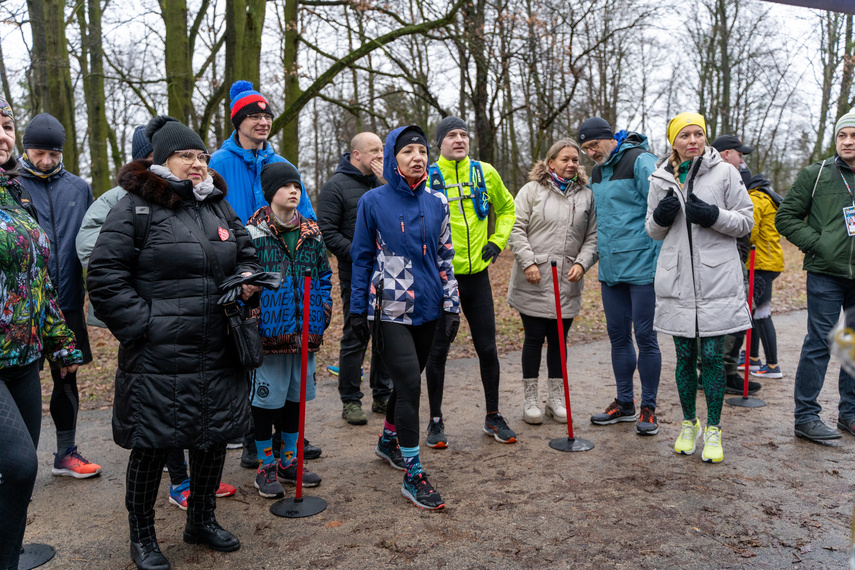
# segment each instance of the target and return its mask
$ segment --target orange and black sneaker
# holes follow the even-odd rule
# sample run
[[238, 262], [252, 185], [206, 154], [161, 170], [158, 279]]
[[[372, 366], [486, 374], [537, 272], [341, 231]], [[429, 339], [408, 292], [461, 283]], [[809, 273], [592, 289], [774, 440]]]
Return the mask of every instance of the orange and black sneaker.
[[52, 475], [69, 476], [76, 478], [87, 478], [96, 476], [100, 474], [102, 470], [101, 466], [90, 462], [83, 457], [78, 451], [77, 446], [74, 446], [67, 449], [65, 454], [61, 456], [55, 453], [54, 465], [52, 471]]
[[606, 409], [603, 413], [595, 414], [591, 417], [591, 423], [598, 425], [609, 425], [621, 422], [630, 422], [634, 421], [639, 417], [636, 411], [634, 402], [625, 403], [615, 399]]
[[641, 407], [640, 416], [636, 424], [636, 430], [639, 435], [654, 435], [658, 433], [659, 427], [655, 412], [655, 408], [647, 405]]

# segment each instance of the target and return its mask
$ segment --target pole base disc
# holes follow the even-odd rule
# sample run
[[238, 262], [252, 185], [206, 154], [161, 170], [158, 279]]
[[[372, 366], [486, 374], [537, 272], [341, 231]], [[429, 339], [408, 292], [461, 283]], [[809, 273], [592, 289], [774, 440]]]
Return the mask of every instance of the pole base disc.
[[567, 452], [578, 452], [590, 450], [594, 448], [594, 443], [584, 439], [578, 438], [573, 438], [563, 437], [561, 438], [552, 439], [549, 443], [550, 447], [557, 450]]
[[767, 404], [762, 400], [757, 398], [751, 397], [735, 397], [724, 400], [727, 404], [738, 407], [755, 408], [763, 407]]
[[320, 513], [325, 510], [327, 506], [327, 502], [320, 498], [308, 496], [304, 496], [299, 500], [290, 498], [278, 501], [270, 507], [270, 512], [276, 516], [288, 518], [300, 518], [312, 516]]
[[51, 546], [44, 544], [27, 544], [23, 546], [19, 559], [18, 570], [29, 570], [43, 565], [52, 559], [55, 555], [55, 549]]

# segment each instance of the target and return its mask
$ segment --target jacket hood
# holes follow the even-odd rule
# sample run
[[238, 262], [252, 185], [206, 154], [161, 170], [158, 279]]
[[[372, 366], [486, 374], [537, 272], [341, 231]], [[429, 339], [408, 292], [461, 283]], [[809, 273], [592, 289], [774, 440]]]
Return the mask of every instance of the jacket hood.
[[[192, 184], [189, 180], [179, 182], [167, 181], [149, 170], [153, 160], [139, 159], [129, 163], [120, 169], [117, 179], [120, 186], [127, 191], [166, 208], [174, 210], [181, 206], [185, 200], [195, 200], [192, 190]], [[215, 189], [204, 201], [215, 201], [223, 199], [227, 193], [227, 186], [223, 178], [213, 170], [209, 170]]]
[[[544, 186], [548, 187], [553, 184], [552, 178], [546, 161], [541, 160], [536, 163], [529, 174], [529, 181], [536, 182]], [[583, 166], [579, 164], [579, 167], [576, 186], [582, 187], [588, 184], [588, 176]]]
[[[424, 183], [420, 184], [415, 190], [411, 190], [403, 176], [398, 173], [398, 163], [397, 163], [394, 150], [397, 139], [404, 130], [411, 127], [406, 126], [397, 128], [390, 132], [386, 139], [384, 147], [384, 157], [383, 176], [389, 187], [403, 192], [412, 193], [424, 188]], [[420, 127], [413, 125], [412, 128], [416, 129], [423, 136], [428, 139]], [[426, 168], [430, 165], [430, 151], [428, 147], [428, 156]]]
[[616, 163], [619, 161], [625, 151], [634, 148], [640, 148], [649, 152], [649, 148], [648, 139], [645, 135], [627, 130], [627, 137], [620, 143], [616, 153], [609, 157], [605, 164]]
[[341, 155], [338, 166], [335, 172], [336, 174], [341, 173], [364, 181], [366, 184], [371, 185], [376, 181], [376, 177], [373, 173], [368, 175], [364, 174], [350, 162], [351, 154], [349, 152]]
[[260, 159], [266, 160], [275, 154], [270, 143], [266, 141], [264, 148], [255, 152], [240, 146], [237, 141], [237, 131], [234, 131], [232, 135], [223, 143], [221, 149], [226, 150], [240, 157], [246, 164], [250, 165], [254, 164]]
[[[690, 172], [694, 170], [697, 165], [697, 169], [696, 177], [708, 172], [712, 167], [724, 162], [719, 153], [719, 152], [710, 145], [707, 145], [702, 155], [693, 159], [692, 168]], [[656, 177], [669, 182], [677, 180], [669, 161], [670, 155], [670, 151], [669, 154], [657, 160], [656, 165], [656, 169], [651, 176]], [[698, 167], [697, 163], [698, 161], [702, 162]]]

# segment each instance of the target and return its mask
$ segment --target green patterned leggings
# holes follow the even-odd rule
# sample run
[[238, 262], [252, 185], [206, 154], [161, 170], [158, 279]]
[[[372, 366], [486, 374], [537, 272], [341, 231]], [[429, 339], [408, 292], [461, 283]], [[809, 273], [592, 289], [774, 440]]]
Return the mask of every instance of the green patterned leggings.
[[694, 420], [696, 416], [696, 399], [698, 384], [698, 358], [700, 357], [701, 378], [707, 405], [707, 425], [719, 425], [725, 390], [725, 378], [723, 364], [723, 348], [724, 336], [689, 338], [674, 336], [677, 357], [676, 372], [676, 383], [685, 420]]

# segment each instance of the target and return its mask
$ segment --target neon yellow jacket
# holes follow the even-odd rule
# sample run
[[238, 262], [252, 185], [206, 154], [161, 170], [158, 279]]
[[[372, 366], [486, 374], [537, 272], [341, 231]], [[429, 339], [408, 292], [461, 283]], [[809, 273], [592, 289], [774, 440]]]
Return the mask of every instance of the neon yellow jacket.
[[[503, 250], [506, 245], [516, 218], [514, 200], [495, 168], [488, 163], [480, 162], [484, 175], [489, 202], [496, 215], [495, 232], [488, 236], [488, 218], [480, 220], [475, 212], [472, 200], [468, 199], [449, 202], [451, 233], [454, 250], [453, 267], [455, 274], [473, 274], [482, 271], [490, 264], [482, 259], [482, 250], [489, 240]], [[470, 182], [470, 161], [468, 157], [456, 162], [441, 156], [436, 162], [446, 185]], [[462, 187], [447, 188], [448, 199], [460, 197]], [[462, 193], [467, 193], [472, 190], [466, 188]]]

